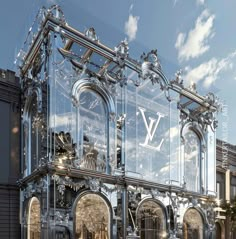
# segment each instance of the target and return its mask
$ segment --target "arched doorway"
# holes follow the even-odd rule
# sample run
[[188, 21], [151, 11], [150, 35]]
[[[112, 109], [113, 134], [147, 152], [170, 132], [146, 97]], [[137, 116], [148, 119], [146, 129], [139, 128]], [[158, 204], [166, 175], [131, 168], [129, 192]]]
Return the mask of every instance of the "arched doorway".
[[93, 193], [87, 193], [80, 198], [77, 203], [75, 211], [75, 239], [110, 239], [110, 217], [111, 213], [107, 203], [100, 195]]
[[192, 208], [188, 209], [184, 216], [183, 225], [183, 239], [202, 239], [204, 238], [203, 227], [203, 219], [200, 213], [196, 209]]
[[136, 217], [137, 223], [139, 230], [139, 235], [141, 239], [153, 239], [166, 238], [167, 235], [166, 230], [166, 213], [165, 213], [163, 208], [158, 202], [158, 201], [151, 199], [147, 199], [143, 201], [137, 209], [137, 215]]
[[40, 204], [39, 200], [35, 197], [33, 197], [29, 202], [28, 212], [27, 229], [27, 239], [40, 239], [41, 225], [40, 221], [41, 215], [40, 208]]

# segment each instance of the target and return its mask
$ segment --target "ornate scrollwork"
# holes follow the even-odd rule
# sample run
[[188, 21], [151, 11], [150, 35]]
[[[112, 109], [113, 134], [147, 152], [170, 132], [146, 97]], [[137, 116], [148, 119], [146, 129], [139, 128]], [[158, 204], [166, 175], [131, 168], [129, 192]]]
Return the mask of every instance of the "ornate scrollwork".
[[63, 225], [68, 225], [69, 221], [69, 213], [63, 213], [59, 211], [56, 211], [55, 214], [55, 218], [56, 224], [61, 224], [59, 225], [65, 224]]
[[152, 84], [156, 84], [156, 83], [160, 85], [160, 89], [163, 90], [168, 101], [170, 101], [169, 88], [169, 83], [166, 78], [162, 72], [161, 65], [159, 59], [158, 60], [157, 50], [153, 50], [146, 54], [144, 52], [140, 57], [142, 62], [141, 66], [141, 70], [142, 72], [141, 76], [144, 80], [149, 79], [151, 80]]
[[52, 5], [48, 10], [48, 12], [47, 10], [49, 16], [52, 16], [60, 21], [61, 23], [66, 24], [66, 22], [64, 14], [59, 5]]
[[119, 63], [120, 67], [124, 67], [125, 63], [124, 60], [128, 57], [129, 53], [129, 50], [128, 43], [125, 39], [124, 41], [120, 41], [122, 42], [116, 47], [115, 48], [116, 57], [115, 60]]

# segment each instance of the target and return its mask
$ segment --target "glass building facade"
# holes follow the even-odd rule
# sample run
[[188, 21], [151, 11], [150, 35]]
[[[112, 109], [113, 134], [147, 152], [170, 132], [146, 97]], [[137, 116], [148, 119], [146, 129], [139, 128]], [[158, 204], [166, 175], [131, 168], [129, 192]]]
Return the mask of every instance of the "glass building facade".
[[136, 238], [147, 239], [170, 238], [213, 238], [215, 233], [213, 203], [216, 195], [215, 182], [215, 136], [217, 103], [213, 93], [201, 97], [194, 88], [185, 88], [178, 73], [175, 80], [169, 81], [164, 75], [155, 50], [142, 55], [137, 61], [129, 56], [127, 42], [123, 41], [112, 50], [99, 41], [94, 29], [90, 28], [84, 33], [76, 30], [68, 25], [59, 6], [54, 6], [47, 10], [41, 9], [24, 46], [19, 55], [18, 63], [20, 70], [22, 91], [24, 92], [22, 114], [22, 158], [21, 169], [22, 177], [20, 181], [21, 193], [21, 216], [22, 238], [66, 238], [87, 239]]

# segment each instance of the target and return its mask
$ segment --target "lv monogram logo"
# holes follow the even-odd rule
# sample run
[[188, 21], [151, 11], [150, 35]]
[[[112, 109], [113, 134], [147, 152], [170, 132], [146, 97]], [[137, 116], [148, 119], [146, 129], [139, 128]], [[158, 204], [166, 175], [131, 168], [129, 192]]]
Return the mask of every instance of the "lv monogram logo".
[[148, 126], [147, 120], [145, 114], [146, 109], [139, 107], [139, 109], [141, 113], [145, 126], [147, 133], [144, 143], [142, 143], [138, 144], [144, 147], [158, 151], [160, 151], [160, 149], [164, 141], [164, 139], [161, 139], [161, 142], [156, 146], [152, 146], [148, 143], [152, 141], [156, 131], [161, 119], [162, 118], [165, 116], [158, 112], [157, 111], [158, 118], [156, 119], [149, 117], [149, 124]]

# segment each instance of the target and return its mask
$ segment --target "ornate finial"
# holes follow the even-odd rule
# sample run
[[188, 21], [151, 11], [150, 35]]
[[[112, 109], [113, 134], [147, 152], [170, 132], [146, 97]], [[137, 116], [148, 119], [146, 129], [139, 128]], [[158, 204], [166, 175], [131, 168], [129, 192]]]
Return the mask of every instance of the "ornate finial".
[[183, 85], [182, 72], [181, 68], [180, 70], [178, 70], [175, 74], [176, 78], [174, 82], [177, 84]]
[[94, 28], [92, 27], [88, 29], [85, 31], [85, 36], [89, 38], [90, 40], [94, 41], [98, 41], [98, 37], [97, 36]]
[[189, 90], [193, 92], [197, 93], [197, 87], [195, 82], [194, 82], [189, 86]]
[[127, 40], [126, 39], [123, 41], [121, 41], [119, 45], [114, 49], [116, 53], [116, 56], [122, 59], [126, 59], [124, 58], [128, 57], [129, 53], [129, 49]]
[[52, 5], [48, 10], [48, 14], [51, 15], [59, 20], [63, 23], [66, 24], [66, 23], [65, 19], [64, 14], [59, 5]]

